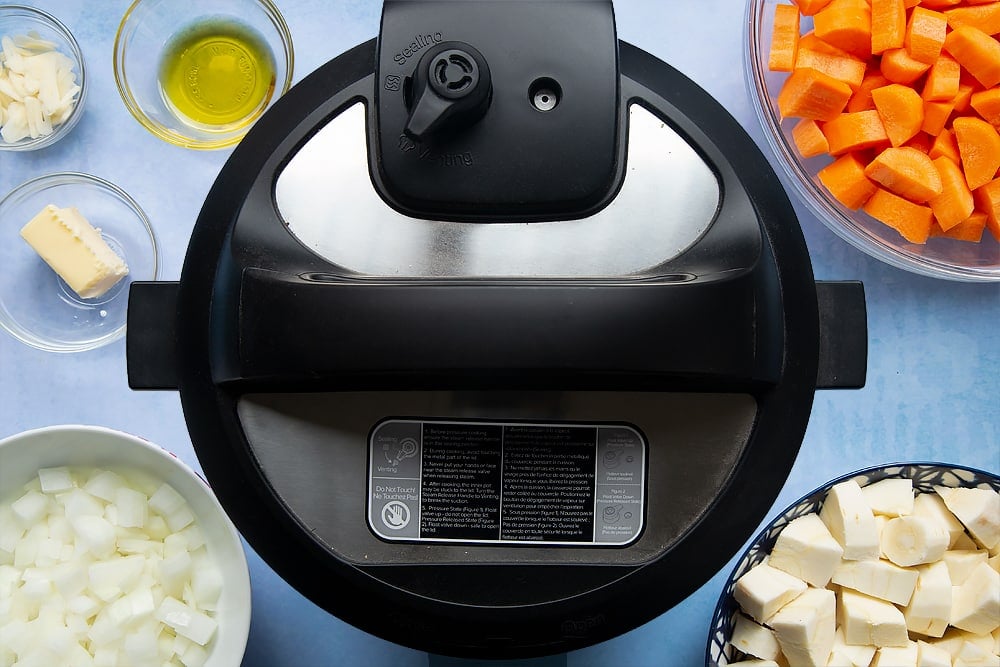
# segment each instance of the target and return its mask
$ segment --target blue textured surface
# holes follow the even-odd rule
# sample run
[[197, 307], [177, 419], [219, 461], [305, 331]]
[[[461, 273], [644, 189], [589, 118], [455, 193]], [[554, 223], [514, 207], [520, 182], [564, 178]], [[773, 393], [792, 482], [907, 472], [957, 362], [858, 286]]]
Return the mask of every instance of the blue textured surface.
[[[870, 351], [868, 383], [864, 390], [819, 392], [800, 455], [770, 515], [826, 480], [858, 468], [899, 460], [936, 460], [1000, 472], [1000, 286], [951, 283], [920, 277], [883, 265], [847, 245], [797, 205], [818, 280], [860, 279], [865, 283], [869, 311]], [[89, 66], [91, 87], [85, 116], [70, 137], [51, 148], [29, 154], [0, 153], [0, 195], [32, 176], [63, 170], [86, 171], [111, 180], [130, 192], [149, 214], [161, 245], [161, 279], [177, 280], [196, 213], [229, 151], [202, 153], [174, 147], [153, 138], [128, 115], [114, 86], [111, 46], [126, 0], [27, 2], [45, 8], [65, 22], [78, 37]], [[36, 351], [0, 334], [0, 436], [55, 423], [94, 423], [138, 434], [160, 444], [197, 468], [176, 393], [131, 393], [126, 384], [123, 340], [96, 351], [67, 356]], [[745, 4], [732, 0], [684, 1], [620, 0], [616, 5], [619, 35], [677, 67], [713, 94], [764, 145], [744, 86], [741, 50]], [[245, 666], [254, 667], [332, 665], [427, 667], [429, 656], [375, 638], [333, 618], [304, 599], [248, 550], [253, 586], [253, 621]], [[646, 625], [612, 641], [556, 658], [504, 664], [524, 667], [691, 666], [702, 664], [713, 609], [730, 567], [726, 568], [681, 604]], [[377, 34], [380, 4], [374, 0], [285, 0], [280, 3], [295, 40], [296, 81], [332, 57]], [[476, 662], [434, 659], [436, 667], [471, 667]]]

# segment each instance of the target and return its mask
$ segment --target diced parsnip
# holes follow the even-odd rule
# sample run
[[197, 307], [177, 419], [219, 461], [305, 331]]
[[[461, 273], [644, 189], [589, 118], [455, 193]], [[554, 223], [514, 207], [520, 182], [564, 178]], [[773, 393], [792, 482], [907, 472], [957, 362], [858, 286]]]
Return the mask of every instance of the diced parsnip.
[[822, 520], [813, 512], [791, 521], [779, 534], [768, 561], [771, 566], [786, 572], [814, 586], [823, 587], [829, 582], [842, 558], [843, 549], [831, 534]]
[[878, 531], [871, 508], [869, 507], [857, 482], [851, 480], [834, 485], [828, 493], [819, 514], [833, 536], [844, 549], [843, 558], [850, 560], [877, 559], [879, 555]]
[[936, 520], [946, 527], [949, 534], [949, 548], [952, 548], [965, 532], [964, 526], [947, 507], [939, 495], [932, 493], [922, 493], [917, 495], [914, 501], [914, 515], [928, 517]]
[[951, 624], [957, 628], [981, 635], [989, 634], [1000, 625], [1000, 575], [986, 563], [980, 563], [969, 575], [965, 582], [955, 590], [952, 603]]
[[941, 561], [917, 568], [919, 575], [916, 589], [910, 602], [903, 610], [905, 622], [908, 630], [929, 637], [942, 637], [950, 622], [952, 602], [952, 584], [946, 565]]
[[914, 496], [912, 481], [907, 478], [887, 478], [861, 488], [866, 501], [875, 514], [892, 517], [896, 517], [911, 514], [913, 510]]
[[771, 566], [765, 561], [754, 567], [737, 580], [734, 589], [734, 597], [744, 611], [759, 622], [763, 622], [769, 618], [783, 606], [794, 599], [806, 590], [807, 584], [803, 581]]
[[988, 549], [1000, 545], [1000, 494], [992, 490], [975, 488], [956, 488], [937, 486], [935, 490], [950, 511], [955, 515], [978, 542]]
[[960, 586], [964, 583], [974, 568], [981, 562], [987, 562], [988, 558], [988, 552], [984, 550], [950, 550], [945, 552], [943, 560], [948, 569], [952, 585]]

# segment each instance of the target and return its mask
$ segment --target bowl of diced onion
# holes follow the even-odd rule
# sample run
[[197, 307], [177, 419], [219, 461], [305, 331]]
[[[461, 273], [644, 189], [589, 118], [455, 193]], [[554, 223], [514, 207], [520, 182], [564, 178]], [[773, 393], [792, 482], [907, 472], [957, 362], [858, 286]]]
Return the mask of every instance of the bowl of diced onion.
[[958, 664], [1000, 664], [1000, 500], [999, 474], [941, 462], [892, 463], [848, 473], [819, 486], [783, 510], [748, 544], [725, 583], [712, 619], [705, 661], [707, 667], [742, 665], [819, 665], [835, 667]]
[[0, 5], [0, 151], [32, 151], [52, 145], [68, 134], [81, 118], [87, 93], [86, 67], [82, 51], [70, 30], [56, 17], [38, 8], [13, 4]]
[[248, 567], [239, 535], [207, 484], [177, 457], [142, 438], [98, 426], [62, 425], [27, 431], [0, 440], [0, 619], [0, 664], [73, 665], [77, 664], [160, 665], [235, 667], [241, 663], [249, 633], [251, 599]]
[[[927, 3], [859, 3], [852, 0], [750, 0], [747, 5], [744, 58], [748, 91], [766, 142], [791, 192], [832, 232], [863, 252], [894, 267], [930, 277], [967, 282], [1000, 282], [1000, 179], [995, 162], [1000, 142], [1000, 104], [996, 103], [996, 71], [983, 72], [974, 54], [982, 47], [997, 57], [998, 18], [980, 3], [965, 1]], [[906, 37], [915, 17], [932, 25], [919, 41]]]

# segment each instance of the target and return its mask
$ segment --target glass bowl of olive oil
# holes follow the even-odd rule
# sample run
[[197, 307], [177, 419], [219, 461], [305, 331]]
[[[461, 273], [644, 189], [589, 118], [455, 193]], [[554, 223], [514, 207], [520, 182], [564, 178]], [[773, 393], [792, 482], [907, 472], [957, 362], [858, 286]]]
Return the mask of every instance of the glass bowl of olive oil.
[[114, 72], [118, 88], [127, 109], [153, 135], [175, 145], [196, 149], [218, 149], [238, 143], [261, 114], [292, 85], [294, 52], [288, 27], [272, 0], [204, 0], [198, 3], [180, 3], [175, 0], [135, 0], [122, 18], [114, 43]]

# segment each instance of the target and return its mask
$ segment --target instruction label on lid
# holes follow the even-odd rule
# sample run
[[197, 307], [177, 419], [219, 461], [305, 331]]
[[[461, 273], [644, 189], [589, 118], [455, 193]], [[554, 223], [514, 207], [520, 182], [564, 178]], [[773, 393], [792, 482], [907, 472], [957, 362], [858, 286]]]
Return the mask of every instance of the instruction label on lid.
[[622, 546], [632, 543], [643, 532], [647, 443], [636, 427], [617, 424], [541, 423], [391, 419], [378, 423], [369, 439], [368, 525], [374, 533], [385, 540], [507, 544]]

